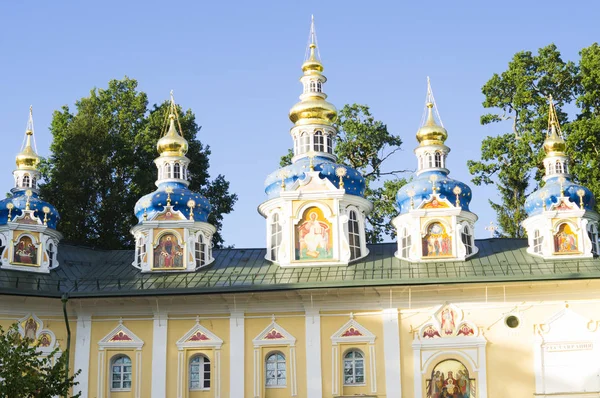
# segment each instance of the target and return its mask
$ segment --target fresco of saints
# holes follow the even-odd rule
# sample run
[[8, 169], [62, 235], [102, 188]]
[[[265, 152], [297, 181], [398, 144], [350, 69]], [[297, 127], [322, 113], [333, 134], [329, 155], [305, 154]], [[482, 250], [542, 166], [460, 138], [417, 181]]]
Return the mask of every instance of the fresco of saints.
[[453, 334], [455, 327], [455, 315], [453, 311], [449, 308], [445, 308], [442, 312], [441, 315], [441, 324], [443, 332], [445, 335], [449, 335]]
[[475, 379], [470, 379], [468, 371], [462, 363], [453, 359], [448, 359], [437, 364], [431, 373], [431, 378], [426, 380], [426, 398], [441, 398], [445, 397], [460, 398], [475, 398]]
[[41, 347], [49, 347], [51, 343], [51, 339], [49, 335], [46, 333], [42, 333], [39, 338], [38, 341], [38, 345]]
[[154, 250], [154, 268], [183, 268], [183, 248], [178, 244], [177, 239], [173, 234], [166, 234], [161, 237], [158, 245]]
[[306, 220], [302, 222], [297, 228], [297, 232], [299, 247], [299, 252], [297, 255], [297, 259], [316, 259], [331, 258], [332, 254], [329, 246], [330, 244], [329, 240], [330, 228], [328, 223], [318, 220], [318, 215], [316, 211], [310, 211]]
[[568, 253], [577, 252], [577, 240], [576, 236], [573, 232], [568, 224], [562, 224], [559, 228], [558, 232], [555, 236], [555, 252], [560, 253]]
[[24, 236], [19, 239], [18, 243], [14, 246], [14, 250], [13, 257], [15, 263], [28, 264], [32, 264], [32, 265], [37, 263], [37, 249], [33, 243], [30, 237]]
[[24, 328], [24, 337], [31, 340], [35, 340], [38, 326], [36, 321], [32, 318], [30, 317], [26, 322]]
[[444, 227], [439, 223], [433, 223], [427, 228], [427, 233], [423, 239], [423, 256], [428, 257], [448, 256], [452, 254], [452, 248], [451, 237], [447, 235]]

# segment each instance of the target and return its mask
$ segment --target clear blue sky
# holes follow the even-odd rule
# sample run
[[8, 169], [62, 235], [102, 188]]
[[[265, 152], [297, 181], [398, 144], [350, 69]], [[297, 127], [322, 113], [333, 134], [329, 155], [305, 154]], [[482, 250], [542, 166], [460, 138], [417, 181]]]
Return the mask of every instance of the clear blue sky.
[[[565, 59], [578, 60], [578, 51], [598, 40], [598, 16], [600, 9], [598, 1], [581, 1], [568, 6], [564, 1], [427, 1], [219, 1], [102, 1], [93, 2], [51, 1], [4, 2], [1, 6], [0, 45], [1, 55], [0, 110], [2, 149], [0, 160], [0, 189], [7, 191], [13, 186], [14, 157], [21, 146], [29, 105], [33, 104], [38, 151], [46, 157], [51, 140], [48, 128], [53, 111], [88, 94], [93, 87], [105, 87], [110, 79], [128, 76], [139, 80], [139, 88], [148, 93], [151, 104], [166, 100], [172, 88], [180, 105], [193, 110], [202, 129], [199, 138], [212, 149], [210, 175], [224, 174], [239, 197], [234, 212], [225, 218], [224, 233], [226, 243], [241, 247], [265, 247], [265, 222], [255, 209], [265, 198], [263, 183], [266, 175], [278, 167], [279, 159], [291, 145], [287, 113], [302, 91], [298, 80], [308, 38], [310, 15], [314, 13], [320, 49], [328, 80], [325, 89], [335, 106], [356, 102], [369, 105], [375, 117], [387, 123], [390, 130], [404, 138], [403, 152], [389, 162], [388, 168], [414, 168], [415, 133], [421, 120], [428, 74], [431, 78], [440, 114], [450, 134], [447, 143], [452, 149], [448, 162], [452, 177], [470, 182], [465, 160], [478, 158], [481, 139], [488, 135], [510, 130], [510, 126], [480, 126], [478, 117], [483, 113], [481, 87], [495, 72], [503, 72], [515, 51], [537, 49], [554, 41]], [[494, 187], [474, 187], [472, 210], [478, 214], [477, 237], [488, 236], [484, 228], [494, 217], [487, 200], [496, 196]]]

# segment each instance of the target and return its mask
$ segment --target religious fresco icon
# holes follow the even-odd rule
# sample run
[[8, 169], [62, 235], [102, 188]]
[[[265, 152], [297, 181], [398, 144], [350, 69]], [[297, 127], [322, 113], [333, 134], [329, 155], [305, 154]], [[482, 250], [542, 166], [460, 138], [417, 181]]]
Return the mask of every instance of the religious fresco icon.
[[563, 222], [559, 227], [557, 232], [554, 237], [554, 244], [556, 253], [573, 253], [578, 252], [577, 243], [577, 235], [574, 233], [569, 224]]
[[446, 397], [459, 398], [476, 398], [476, 380], [469, 377], [469, 373], [466, 367], [459, 361], [452, 359], [448, 359], [437, 364], [431, 373], [431, 377], [426, 380], [426, 384], [427, 398], [442, 398]]
[[21, 236], [18, 240], [13, 249], [13, 262], [18, 264], [25, 265], [37, 265], [38, 252], [37, 248], [33, 242], [31, 237], [27, 236]]
[[423, 251], [423, 257], [445, 257], [452, 256], [452, 238], [448, 235], [444, 226], [440, 223], [434, 221], [427, 229], [427, 233], [422, 241]]
[[436, 197], [435, 196], [432, 200], [426, 203], [421, 207], [424, 209], [430, 209], [445, 208], [449, 208], [449, 205], [445, 202], [440, 200]]
[[179, 245], [177, 237], [174, 234], [168, 233], [161, 236], [156, 247], [154, 249], [154, 268], [170, 269], [177, 268], [183, 268], [183, 248]]
[[332, 241], [332, 226], [325, 218], [322, 211], [317, 207], [310, 207], [304, 213], [302, 219], [296, 228], [296, 250], [295, 259], [302, 261], [324, 260], [333, 258]]
[[28, 319], [20, 323], [23, 330], [23, 337], [24, 337], [33, 341], [36, 340], [37, 333], [38, 329], [42, 326], [32, 317], [29, 317]]

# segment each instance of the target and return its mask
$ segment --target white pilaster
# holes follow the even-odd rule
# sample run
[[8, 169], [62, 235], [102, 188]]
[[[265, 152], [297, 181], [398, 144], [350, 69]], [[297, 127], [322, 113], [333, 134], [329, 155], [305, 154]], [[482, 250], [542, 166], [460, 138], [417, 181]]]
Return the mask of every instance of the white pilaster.
[[305, 314], [306, 334], [306, 358], [307, 390], [307, 398], [322, 398], [323, 396], [322, 392], [321, 353], [321, 338], [320, 315], [318, 310], [308, 309]]
[[390, 308], [383, 311], [382, 315], [383, 321], [383, 333], [384, 353], [386, 397], [391, 398], [401, 398], [401, 381], [400, 348], [400, 339], [398, 317], [398, 310], [395, 308]]
[[153, 326], [152, 366], [151, 398], [155, 398], [166, 397], [167, 351], [167, 314], [159, 313], [155, 313], [154, 317]]
[[74, 362], [74, 369], [80, 369], [81, 373], [77, 376], [76, 380], [80, 383], [73, 387], [73, 394], [81, 393], [81, 398], [88, 398], [88, 393], [89, 373], [91, 341], [91, 316], [86, 314], [79, 314], [77, 320], [75, 349]]
[[244, 343], [245, 333], [244, 316], [244, 312], [232, 312], [230, 319], [230, 392], [230, 397], [244, 397], [245, 382], [244, 355], [245, 344]]

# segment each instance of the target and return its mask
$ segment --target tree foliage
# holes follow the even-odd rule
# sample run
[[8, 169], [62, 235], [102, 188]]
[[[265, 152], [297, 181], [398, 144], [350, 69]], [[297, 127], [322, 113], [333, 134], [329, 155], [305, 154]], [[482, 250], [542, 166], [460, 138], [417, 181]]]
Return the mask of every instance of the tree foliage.
[[[108, 249], [119, 249], [133, 247], [133, 239], [128, 230], [138, 222], [133, 212], [134, 205], [141, 196], [156, 189], [154, 183], [158, 174], [152, 160], [157, 157], [156, 143], [163, 132], [165, 116], [168, 111], [168, 101], [149, 109], [146, 93], [137, 90], [137, 81], [126, 77], [122, 80], [111, 80], [106, 89], [93, 89], [88, 97], [82, 98], [75, 103], [76, 112], [72, 112], [67, 105], [54, 113], [50, 129], [52, 134], [51, 155], [44, 163], [42, 170], [45, 182], [40, 188], [44, 198], [55, 205], [61, 214], [60, 230], [68, 241]], [[224, 242], [220, 232], [223, 215], [231, 211], [238, 196], [229, 193], [229, 184], [221, 174], [211, 181], [208, 171], [210, 148], [202, 144], [196, 137], [200, 129], [191, 110], [184, 111], [178, 108], [183, 135], [189, 142], [188, 158], [192, 161], [189, 168], [190, 180], [190, 189], [198, 191], [207, 196], [213, 206], [209, 221], [218, 228], [213, 241], [218, 247]]]
[[[339, 111], [336, 126], [338, 133], [334, 152], [338, 159], [339, 163], [349, 166], [361, 172], [366, 181], [365, 197], [374, 204], [374, 209], [367, 217], [368, 226], [367, 231], [367, 242], [372, 243], [381, 242], [386, 235], [394, 236], [394, 229], [390, 222], [396, 211], [394, 206], [396, 194], [399, 188], [405, 184], [406, 180], [400, 177], [406, 170], [384, 168], [386, 161], [395, 153], [401, 150], [402, 142], [399, 136], [391, 134], [384, 123], [373, 117], [368, 106], [358, 104], [346, 105]], [[291, 149], [281, 160], [280, 165], [284, 166], [290, 164], [293, 153]]]
[[[69, 390], [78, 383], [74, 381], [80, 370], [71, 376], [67, 377], [66, 367], [68, 353], [61, 354], [57, 348], [47, 356], [40, 355], [38, 350], [31, 340], [21, 336], [18, 331], [18, 325], [16, 324], [6, 331], [0, 325], [0, 398], [43, 398], [59, 396], [64, 397], [69, 396]], [[72, 397], [80, 397], [79, 393]]]
[[487, 184], [497, 184], [500, 196], [500, 203], [490, 201], [491, 206], [496, 212], [503, 237], [522, 237], [526, 234], [520, 224], [527, 216], [523, 207], [528, 194], [540, 185], [543, 169], [542, 160], [544, 156], [542, 146], [547, 128], [548, 110], [548, 97], [552, 96], [558, 108], [559, 121], [564, 125], [567, 121], [567, 115], [559, 109], [574, 100], [578, 85], [578, 66], [570, 61], [563, 61], [560, 53], [555, 45], [551, 44], [540, 49], [535, 55], [528, 51], [516, 53], [508, 65], [508, 69], [500, 74], [496, 74], [481, 88], [485, 98], [482, 106], [495, 110], [481, 116], [481, 124], [486, 124], [511, 121], [511, 131], [496, 137], [488, 137], [483, 140], [481, 148], [481, 159], [468, 161], [469, 172], [474, 176], [473, 181], [476, 185]]

